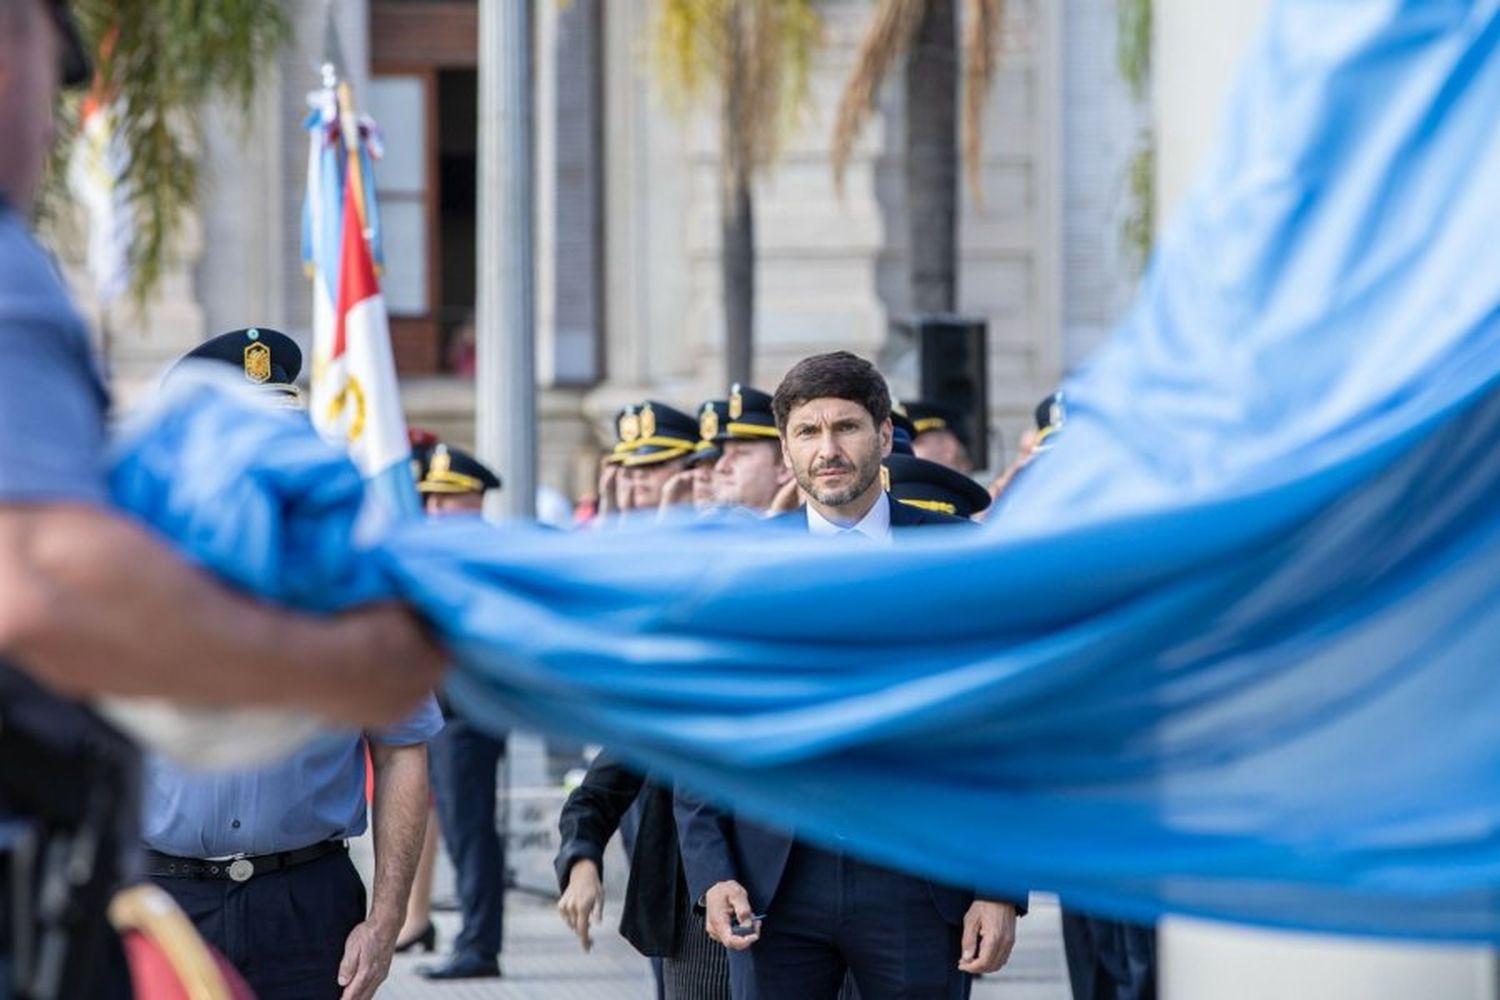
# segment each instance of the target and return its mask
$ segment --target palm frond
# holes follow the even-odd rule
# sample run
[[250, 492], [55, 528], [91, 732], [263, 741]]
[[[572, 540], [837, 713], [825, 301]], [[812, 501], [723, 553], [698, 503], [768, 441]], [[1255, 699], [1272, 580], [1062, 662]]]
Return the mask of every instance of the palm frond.
[[660, 0], [652, 30], [651, 57], [657, 83], [668, 105], [680, 113], [714, 89], [719, 99], [722, 163], [726, 177], [768, 169], [778, 157], [783, 137], [794, 125], [807, 97], [809, 68], [813, 52], [822, 39], [822, 24], [810, 0]]
[[963, 22], [963, 105], [961, 147], [963, 164], [973, 199], [978, 203], [983, 201], [981, 165], [984, 110], [998, 65], [1004, 0], [967, 0]]
[[1118, 0], [1117, 17], [1117, 63], [1121, 73], [1137, 99], [1143, 99], [1149, 79], [1153, 12], [1152, 0]]
[[[95, 55], [96, 93], [110, 108], [113, 126], [126, 148], [123, 184], [137, 237], [130, 247], [133, 298], [142, 305], [159, 282], [187, 213], [195, 206], [199, 191], [197, 144], [200, 110], [211, 98], [226, 97], [243, 109], [249, 107], [261, 69], [274, 64], [276, 52], [289, 36], [289, 25], [278, 0], [75, 0], [73, 8]], [[77, 114], [71, 109], [64, 116], [47, 196], [57, 198], [62, 161], [76, 134]]]
[[877, 7], [861, 40], [853, 71], [842, 92], [835, 118], [832, 152], [832, 162], [836, 189], [842, 194], [843, 179], [854, 142], [876, 104], [879, 86], [894, 62], [908, 50], [919, 26], [926, 6], [925, 0], [878, 0]]

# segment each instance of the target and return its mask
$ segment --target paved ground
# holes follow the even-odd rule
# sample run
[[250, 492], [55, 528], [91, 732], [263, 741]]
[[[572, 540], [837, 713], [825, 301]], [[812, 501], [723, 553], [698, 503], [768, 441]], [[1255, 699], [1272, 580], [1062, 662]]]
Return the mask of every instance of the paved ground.
[[[508, 899], [506, 938], [502, 960], [504, 979], [447, 984], [430, 984], [415, 975], [414, 967], [430, 958], [397, 956], [389, 981], [377, 995], [383, 1000], [652, 1000], [654, 993], [647, 963], [611, 929], [600, 934], [591, 953], [583, 954], [556, 914], [552, 903], [514, 892]], [[1031, 914], [1021, 921], [1016, 949], [1007, 969], [976, 984], [974, 1000], [1068, 1000], [1057, 907], [1048, 897], [1034, 897]], [[457, 917], [449, 912], [437, 914], [440, 948], [453, 937]], [[606, 916], [605, 928], [618, 926], [618, 911], [612, 907]]]

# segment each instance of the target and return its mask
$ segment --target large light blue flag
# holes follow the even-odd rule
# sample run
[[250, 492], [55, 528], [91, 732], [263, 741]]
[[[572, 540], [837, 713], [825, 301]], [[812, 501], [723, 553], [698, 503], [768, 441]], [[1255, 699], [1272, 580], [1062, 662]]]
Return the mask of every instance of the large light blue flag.
[[1279, 0], [1234, 96], [1215, 158], [1163, 240], [1136, 307], [1108, 346], [1065, 389], [1070, 421], [977, 538], [937, 538], [890, 550], [829, 550], [797, 535], [723, 525], [577, 536], [459, 522], [406, 524], [372, 550], [356, 552], [346, 529], [363, 490], [357, 474], [299, 423], [189, 388], [129, 435], [114, 472], [118, 500], [240, 586], [321, 609], [396, 592], [422, 608], [457, 654], [449, 695], [485, 725], [525, 723], [601, 741], [705, 794], [818, 841], [842, 832], [855, 851], [944, 880], [1003, 893], [1046, 888], [1081, 906], [1141, 919], [1179, 911], [1275, 925], [1422, 937], [1500, 940], [1500, 482], [1500, 269], [1492, 265], [1500, 207], [1500, 1]]

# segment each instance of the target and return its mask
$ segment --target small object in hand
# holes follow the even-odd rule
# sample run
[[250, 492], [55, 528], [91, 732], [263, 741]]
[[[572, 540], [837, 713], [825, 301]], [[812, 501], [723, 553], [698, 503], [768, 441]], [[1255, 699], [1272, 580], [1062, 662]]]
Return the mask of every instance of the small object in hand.
[[758, 933], [760, 923], [765, 919], [765, 914], [752, 914], [749, 921], [743, 924], [736, 921], [731, 923], [731, 933], [736, 936], [743, 937]]

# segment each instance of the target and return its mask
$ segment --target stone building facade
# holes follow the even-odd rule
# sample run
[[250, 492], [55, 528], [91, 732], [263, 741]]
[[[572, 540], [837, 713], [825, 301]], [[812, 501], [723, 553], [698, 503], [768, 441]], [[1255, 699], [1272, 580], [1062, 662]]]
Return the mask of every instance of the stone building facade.
[[[623, 402], [650, 395], [689, 406], [723, 389], [723, 326], [719, 296], [716, 125], [706, 109], [682, 117], [667, 110], [644, 57], [652, 0], [536, 0], [537, 274], [540, 480], [573, 495], [584, 489], [610, 414]], [[999, 464], [1038, 399], [1101, 338], [1128, 302], [1137, 266], [1119, 235], [1128, 200], [1125, 171], [1145, 115], [1114, 66], [1114, 0], [1013, 0], [1005, 5], [1004, 51], [986, 115], [981, 204], [964, 192], [961, 204], [960, 309], [989, 323], [992, 466]], [[465, 130], [474, 70], [474, 0], [333, 0], [341, 51], [360, 103], [381, 117], [391, 152], [379, 169], [387, 228], [387, 284], [409, 418], [461, 442], [473, 441], [474, 383], [454, 369], [473, 292], [473, 219], [462, 177], [476, 144]], [[825, 36], [812, 68], [810, 101], [776, 168], [756, 183], [758, 291], [756, 381], [770, 388], [799, 356], [835, 347], [883, 357], [889, 321], [908, 312], [899, 72], [888, 82], [851, 162], [841, 198], [835, 193], [828, 152], [834, 107], [872, 6], [869, 0], [820, 0]], [[203, 204], [158, 299], [143, 316], [118, 308], [104, 318], [110, 364], [127, 401], [171, 357], [212, 333], [252, 323], [278, 327], [307, 342], [311, 293], [298, 256], [307, 146], [301, 123], [325, 45], [322, 4], [288, 3], [296, 37], [267, 72], [247, 119], [224, 107], [205, 113]], [[402, 302], [426, 309], [426, 320], [402, 319]], [[896, 390], [910, 392], [909, 373], [892, 371]]]

